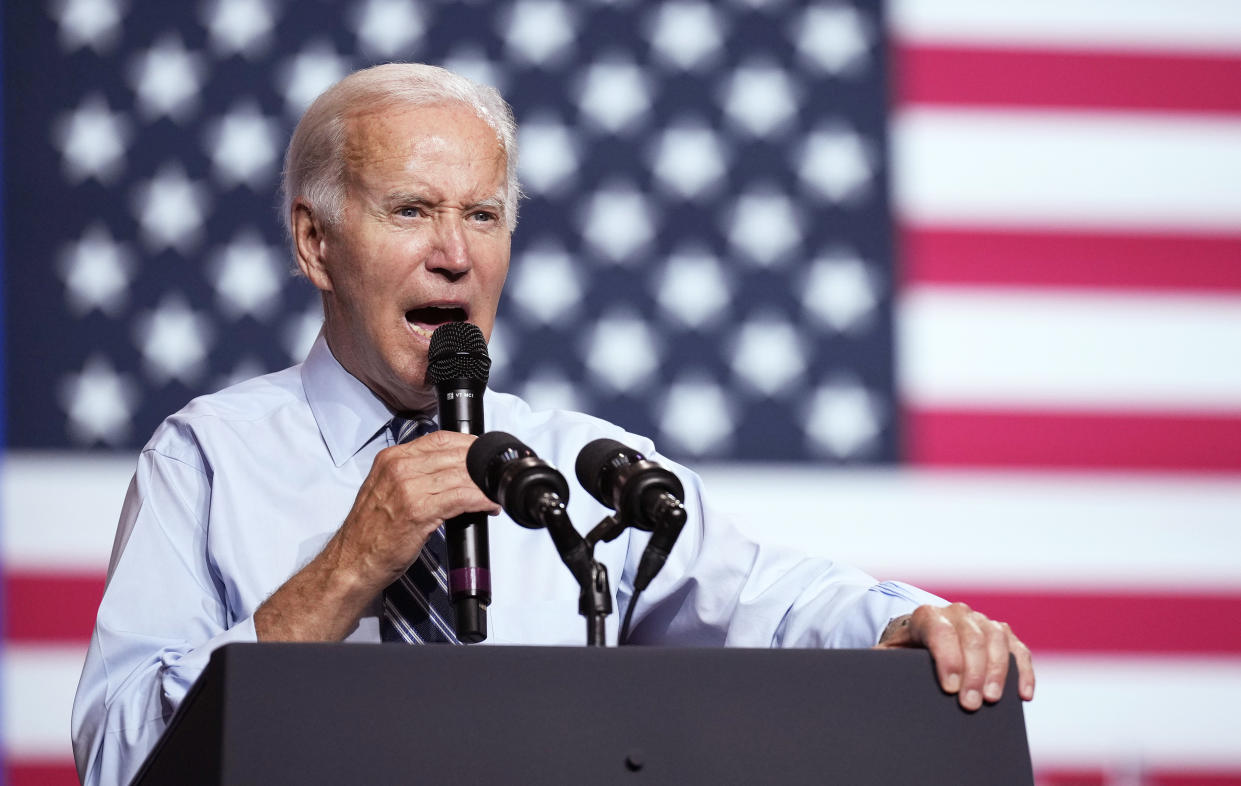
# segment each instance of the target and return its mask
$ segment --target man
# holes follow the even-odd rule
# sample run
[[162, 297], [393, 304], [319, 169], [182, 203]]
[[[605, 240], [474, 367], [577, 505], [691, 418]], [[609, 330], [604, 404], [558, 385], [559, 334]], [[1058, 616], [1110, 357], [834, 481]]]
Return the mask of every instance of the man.
[[[435, 392], [424, 382], [429, 335], [442, 322], [467, 320], [489, 337], [507, 270], [517, 196], [513, 115], [496, 92], [434, 67], [389, 64], [355, 73], [321, 95], [298, 124], [285, 161], [286, 216], [299, 268], [322, 295], [325, 327], [303, 364], [196, 400], [164, 422], [143, 451], [123, 509], [105, 593], [73, 712], [75, 759], [85, 784], [126, 782], [139, 767], [215, 648], [233, 641], [378, 641], [385, 614], [380, 599], [447, 519], [469, 511], [500, 512], [467, 477], [464, 458], [473, 437], [439, 430], [397, 445], [396, 425], [436, 414]], [[897, 582], [879, 583], [850, 567], [753, 544], [704, 502], [698, 477], [668, 461], [685, 484], [690, 519], [666, 566], [637, 603], [633, 642], [757, 646], [928, 646], [936, 660], [941, 686], [969, 710], [999, 698], [1010, 650], [1018, 656], [1021, 697], [1032, 698], [1033, 677], [1028, 650], [1001, 624]], [[575, 602], [577, 587], [546, 536], [501, 519], [491, 526], [493, 589], [489, 643], [581, 643], [583, 631]], [[577, 412], [533, 412], [515, 396], [486, 392], [487, 427], [512, 433], [557, 466], [571, 466], [580, 447], [597, 437], [615, 437], [652, 456], [651, 442]], [[618, 609], [626, 608], [646, 535], [631, 533], [596, 549], [616, 584]], [[584, 493], [570, 501], [570, 516], [580, 526], [590, 526], [606, 512]]]

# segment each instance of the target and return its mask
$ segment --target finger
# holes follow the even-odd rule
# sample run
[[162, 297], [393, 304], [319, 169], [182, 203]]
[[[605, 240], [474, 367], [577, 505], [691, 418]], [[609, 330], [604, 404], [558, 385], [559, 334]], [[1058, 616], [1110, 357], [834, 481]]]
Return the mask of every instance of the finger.
[[1015, 657], [1018, 670], [1018, 688], [1019, 694], [1025, 701], [1033, 700], [1035, 687], [1035, 678], [1031, 651], [1011, 630], [1007, 630], [1008, 647]]
[[933, 658], [940, 686], [947, 694], [955, 694], [959, 692], [964, 664], [959, 638], [952, 623], [940, 607], [924, 606], [916, 609], [911, 618], [911, 636], [929, 650]]
[[391, 463], [413, 465], [425, 471], [432, 471], [454, 465], [464, 467], [469, 448], [473, 440], [472, 436], [449, 433], [449, 438], [431, 440], [440, 431], [406, 443], [386, 448], [378, 454]]
[[963, 666], [961, 677], [961, 686], [958, 700], [962, 707], [972, 711], [981, 707], [983, 699], [982, 694], [983, 685], [986, 674], [988, 647], [987, 638], [975, 620], [972, 612], [966, 606], [964, 613], [958, 612], [953, 615], [956, 619], [954, 626], [959, 639]]
[[432, 492], [425, 497], [428, 513], [438, 520], [437, 525], [443, 521], [465, 513], [498, 513], [501, 509], [483, 494], [479, 488], [470, 481], [468, 485], [459, 483], [446, 486]]
[[996, 702], [1001, 698], [1008, 670], [1009, 658], [1008, 626], [985, 618], [981, 615], [976, 615], [981, 618], [979, 624], [987, 638], [987, 655], [986, 674], [983, 690], [983, 698], [989, 702]]

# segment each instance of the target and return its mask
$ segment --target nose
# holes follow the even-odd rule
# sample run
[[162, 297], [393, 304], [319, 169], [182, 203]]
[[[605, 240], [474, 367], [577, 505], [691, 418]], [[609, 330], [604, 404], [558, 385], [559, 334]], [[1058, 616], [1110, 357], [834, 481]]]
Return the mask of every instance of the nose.
[[455, 214], [441, 217], [436, 223], [435, 247], [428, 260], [428, 269], [440, 273], [452, 280], [460, 278], [470, 270], [472, 263], [464, 230]]

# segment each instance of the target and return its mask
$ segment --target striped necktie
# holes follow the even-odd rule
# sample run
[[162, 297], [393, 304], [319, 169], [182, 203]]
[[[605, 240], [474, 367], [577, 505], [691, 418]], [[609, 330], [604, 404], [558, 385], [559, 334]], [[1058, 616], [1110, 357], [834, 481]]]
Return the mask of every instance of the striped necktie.
[[[460, 644], [453, 628], [450, 599], [447, 584], [446, 555], [447, 548], [444, 530], [442, 526], [427, 539], [418, 557], [402, 576], [384, 590], [382, 600], [381, 637], [384, 642], [431, 643]], [[438, 428], [435, 422], [428, 418], [406, 419], [398, 416], [393, 418], [388, 428], [391, 444], [403, 444]]]

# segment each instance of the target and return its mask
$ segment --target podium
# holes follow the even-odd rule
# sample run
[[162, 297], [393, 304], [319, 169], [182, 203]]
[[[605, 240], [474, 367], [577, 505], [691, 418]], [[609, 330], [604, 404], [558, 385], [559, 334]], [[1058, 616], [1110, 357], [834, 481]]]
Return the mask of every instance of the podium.
[[938, 689], [930, 656], [924, 651], [617, 648], [466, 647], [347, 644], [233, 644], [217, 650], [134, 782], [140, 784], [386, 784], [390, 783], [605, 784], [952, 784], [956, 786], [1034, 783], [1014, 666], [1001, 701], [970, 714]]

